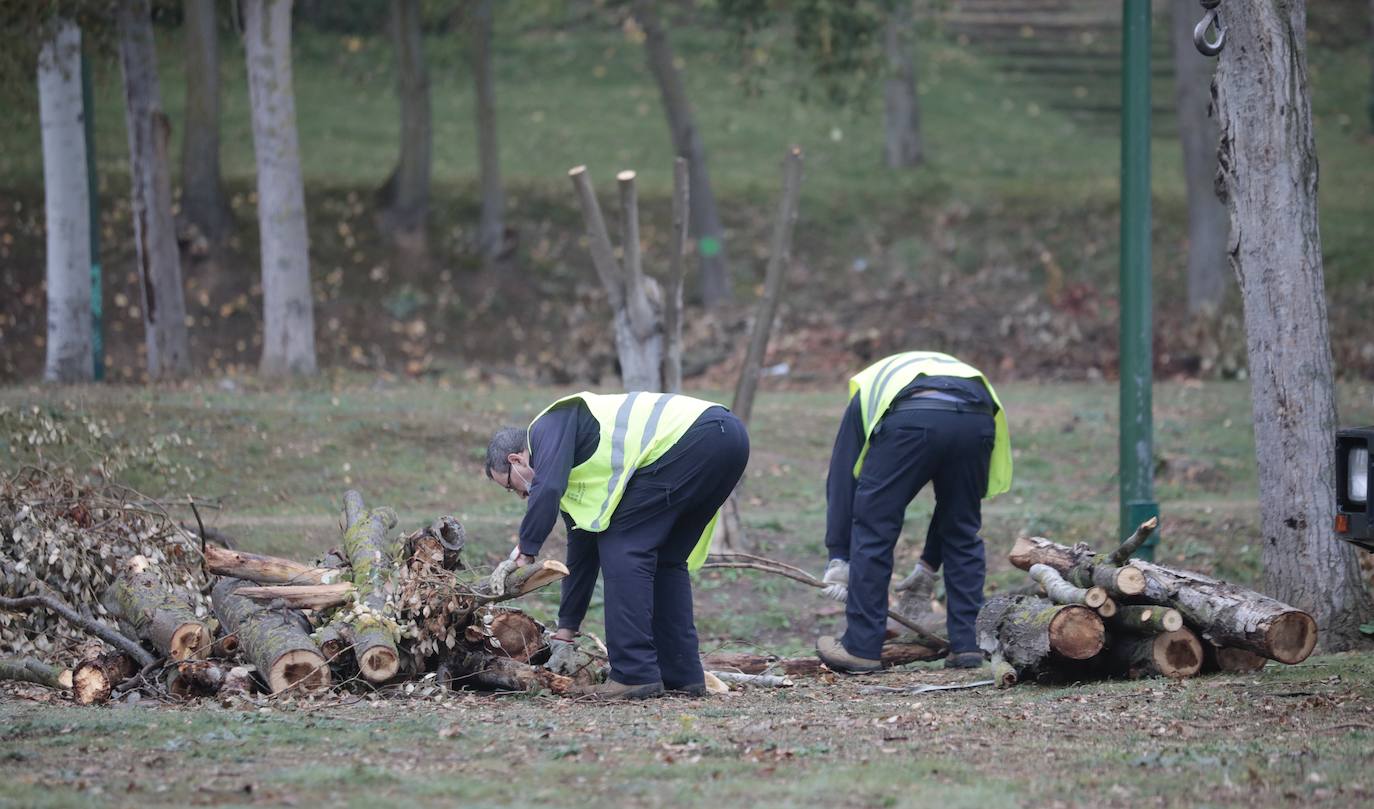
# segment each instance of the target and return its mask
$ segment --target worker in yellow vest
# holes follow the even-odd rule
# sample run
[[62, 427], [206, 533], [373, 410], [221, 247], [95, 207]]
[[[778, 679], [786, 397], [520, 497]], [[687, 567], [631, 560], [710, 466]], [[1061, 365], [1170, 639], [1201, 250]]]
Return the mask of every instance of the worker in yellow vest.
[[951, 356], [934, 352], [907, 352], [882, 359], [850, 379], [850, 400], [835, 441], [827, 484], [826, 544], [830, 559], [823, 577], [829, 596], [846, 602], [847, 629], [841, 638], [820, 637], [816, 653], [830, 668], [851, 673], [878, 671], [885, 632], [895, 545], [902, 527], [906, 507], [928, 482], [934, 485], [936, 504], [918, 570], [902, 584], [910, 587], [928, 570], [931, 577], [943, 564], [947, 598], [948, 668], [975, 668], [984, 662], [974, 637], [974, 623], [982, 603], [986, 568], [981, 529], [981, 499], [1007, 491], [1011, 481], [1011, 457], [1006, 417], [994, 389], [981, 372]]
[[694, 695], [706, 694], [693, 616], [689, 574], [704, 563], [717, 513], [742, 476], [750, 451], [745, 425], [723, 406], [686, 396], [643, 392], [609, 395], [582, 392], [558, 400], [538, 415], [525, 430], [508, 427], [494, 434], [487, 451], [486, 476], [527, 501], [517, 546], [492, 576], [493, 586], [501, 586], [509, 569], [532, 563], [561, 512], [568, 530], [568, 575], [563, 584], [557, 637], [570, 639], [578, 630], [592, 595], [599, 567], [604, 581], [606, 639], [611, 678], [594, 692], [603, 698], [636, 699], [661, 695], [667, 690]]

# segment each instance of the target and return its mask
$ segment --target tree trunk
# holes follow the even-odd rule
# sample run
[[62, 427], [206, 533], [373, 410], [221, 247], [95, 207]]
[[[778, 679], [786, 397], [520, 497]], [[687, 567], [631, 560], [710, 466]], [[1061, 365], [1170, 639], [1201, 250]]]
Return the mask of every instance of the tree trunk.
[[1111, 597], [1128, 598], [1142, 593], [1145, 588], [1144, 578], [1138, 569], [1128, 566], [1117, 567], [1107, 554], [1097, 554], [1087, 545], [1080, 543], [1070, 548], [1039, 537], [1018, 537], [1008, 558], [1014, 566], [1027, 571], [1035, 564], [1045, 564], [1062, 574], [1067, 581], [1081, 587], [1101, 586]]
[[310, 636], [300, 626], [295, 616], [282, 609], [263, 606], [236, 594], [245, 582], [223, 576], [215, 586], [211, 596], [216, 614], [224, 627], [239, 636], [242, 657], [256, 666], [259, 675], [274, 695], [292, 688], [310, 692], [327, 689], [331, 681], [329, 668]]
[[489, 270], [493, 268], [505, 250], [504, 198], [500, 175], [499, 141], [497, 137], [494, 81], [492, 63], [493, 0], [477, 0], [473, 6], [470, 56], [475, 87], [477, 140], [481, 182], [481, 208], [478, 232], [478, 250]]
[[424, 54], [420, 0], [391, 0], [391, 32], [396, 49], [399, 99], [401, 108], [400, 151], [397, 165], [379, 193], [383, 227], [395, 237], [423, 251], [425, 228], [429, 204], [432, 144], [432, 132], [429, 78]]
[[1154, 676], [1181, 678], [1193, 676], [1201, 669], [1203, 658], [1203, 645], [1192, 630], [1184, 628], [1175, 631], [1146, 635], [1114, 635], [1104, 660], [1111, 673], [1133, 679]]
[[46, 272], [47, 322], [45, 380], [64, 383], [90, 381], [93, 377], [91, 291], [90, 216], [81, 78], [81, 30], [69, 20], [57, 19], [53, 35], [42, 46], [37, 70], [42, 138], [47, 249]]
[[885, 125], [885, 164], [891, 168], [904, 168], [920, 165], [924, 159], [920, 125], [919, 107], [912, 50], [913, 40], [911, 3], [906, 0], [898, 0], [888, 12], [884, 32], [884, 47], [887, 69], [884, 81]]
[[349, 523], [342, 541], [342, 548], [350, 563], [352, 583], [357, 592], [357, 602], [367, 609], [349, 622], [352, 630], [354, 652], [361, 673], [369, 682], [378, 683], [388, 680], [398, 672], [400, 659], [396, 644], [397, 634], [394, 618], [385, 614], [391, 583], [394, 551], [388, 534], [395, 524], [395, 516], [387, 510], [379, 509], [360, 511], [361, 497], [351, 490], [345, 496], [345, 513], [358, 516]]
[[1337, 424], [1317, 207], [1318, 174], [1305, 50], [1305, 1], [1262, 0], [1227, 16], [1228, 43], [1221, 55], [1215, 95], [1221, 127], [1221, 185], [1231, 211], [1230, 255], [1240, 286], [1244, 310], [1260, 495], [1262, 553], [1267, 591], [1311, 614], [1322, 629], [1321, 644], [1325, 652], [1349, 648], [1360, 639], [1359, 625], [1371, 614], [1371, 602], [1361, 580], [1354, 548], [1334, 537], [1334, 434]]
[[33, 658], [0, 658], [0, 680], [27, 682], [55, 689], [70, 689], [73, 685], [73, 671], [47, 664]]
[[1214, 59], [1200, 54], [1193, 43], [1192, 32], [1200, 14], [1197, 0], [1172, 0], [1173, 33], [1172, 37], [1177, 125], [1182, 152], [1187, 198], [1188, 222], [1187, 278], [1188, 312], [1194, 315], [1212, 313], [1223, 304], [1229, 285], [1226, 246], [1229, 225], [1226, 209], [1217, 196], [1216, 187], [1218, 130], [1217, 121], [1210, 115], [1211, 85], [1216, 64]]
[[218, 44], [219, 36], [215, 0], [184, 0], [184, 40], [186, 71], [185, 129], [183, 138], [181, 214], [185, 221], [195, 226], [211, 244], [221, 244], [232, 228], [233, 216], [223, 192], [220, 168], [220, 59]]
[[1131, 562], [1145, 574], [1147, 586], [1141, 598], [1152, 603], [1175, 607], [1189, 624], [1199, 629], [1207, 640], [1217, 644], [1242, 648], [1288, 664], [1298, 663], [1309, 656], [1318, 640], [1318, 628], [1311, 615], [1261, 594], [1196, 573], [1168, 568], [1140, 560]]
[[121, 652], [116, 651], [98, 655], [84, 660], [74, 670], [72, 674], [73, 699], [77, 704], [84, 705], [103, 703], [112, 696], [114, 688], [140, 671], [133, 658]]
[[230, 576], [261, 584], [330, 584], [345, 578], [345, 573], [337, 568], [315, 567], [282, 558], [226, 549], [207, 544], [204, 551], [205, 566], [208, 573], [215, 575]]
[[682, 347], [684, 262], [689, 224], [690, 195], [687, 162], [682, 156], [674, 159], [674, 179], [672, 205], [672, 225], [670, 263], [668, 281], [664, 293], [664, 307], [665, 355], [663, 373], [663, 391], [669, 393], [680, 393], [682, 384]]
[[185, 375], [190, 371], [189, 341], [180, 260], [172, 214], [169, 147], [171, 125], [162, 108], [149, 0], [125, 0], [118, 5], [119, 47], [124, 83], [129, 150], [135, 247], [142, 289], [147, 369], [150, 377], [156, 379]]
[[317, 368], [314, 335], [313, 300], [310, 279], [307, 226], [296, 122], [291, 60], [291, 0], [243, 0], [244, 33], [254, 146], [256, 155], [259, 225], [261, 242], [264, 331], [260, 370], [263, 375], [314, 374]]
[[675, 153], [688, 161], [690, 180], [690, 231], [696, 239], [700, 274], [700, 292], [703, 304], [710, 309], [733, 298], [724, 248], [724, 235], [709, 177], [704, 147], [689, 104], [681, 74], [675, 62], [675, 57], [653, 0], [634, 0], [632, 14], [644, 32], [647, 64], [659, 87]]
[[117, 617], [131, 628], [134, 635], [150, 643], [163, 655], [175, 661], [206, 657], [214, 638], [210, 628], [196, 616], [194, 609], [186, 598], [167, 587], [156, 574], [148, 570], [125, 570], [116, 577], [105, 600]]
[[1101, 618], [1089, 608], [1078, 605], [1055, 605], [1045, 599], [1034, 596], [1001, 595], [991, 598], [980, 612], [976, 622], [976, 631], [980, 648], [989, 653], [999, 653], [1014, 667], [1021, 678], [1033, 679], [1053, 674], [1054, 656], [1072, 661], [1086, 660], [1096, 655], [1104, 647], [1105, 633]]

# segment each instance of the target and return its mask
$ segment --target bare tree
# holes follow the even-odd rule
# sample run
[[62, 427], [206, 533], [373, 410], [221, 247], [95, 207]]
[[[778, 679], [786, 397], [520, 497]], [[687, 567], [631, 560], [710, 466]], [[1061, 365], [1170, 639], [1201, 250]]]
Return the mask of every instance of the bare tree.
[[1220, 184], [1229, 205], [1231, 222], [1229, 250], [1244, 305], [1259, 481], [1263, 563], [1268, 594], [1311, 613], [1321, 628], [1321, 648], [1328, 651], [1348, 648], [1358, 641], [1360, 622], [1372, 611], [1353, 549], [1334, 536], [1334, 432], [1337, 422], [1317, 207], [1318, 174], [1306, 55], [1306, 4], [1301, 0], [1258, 0], [1227, 16], [1228, 41], [1221, 57], [1215, 92], [1221, 131]]
[[119, 50], [124, 81], [126, 117], [130, 155], [130, 169], [135, 246], [141, 281], [147, 369], [153, 379], [186, 374], [190, 369], [189, 340], [181, 269], [172, 211], [169, 147], [171, 125], [162, 108], [149, 0], [122, 0], [118, 7]]
[[210, 243], [220, 243], [231, 231], [233, 220], [222, 186], [220, 166], [220, 60], [215, 0], [184, 0], [184, 49], [186, 64], [185, 130], [183, 135], [181, 213], [186, 222], [195, 226]]
[[1189, 313], [1196, 315], [1215, 311], [1223, 302], [1230, 286], [1226, 245], [1229, 224], [1227, 210], [1216, 194], [1218, 124], [1211, 114], [1211, 85], [1216, 65], [1214, 60], [1199, 54], [1193, 42], [1193, 28], [1200, 16], [1197, 0], [1172, 0], [1172, 43], [1175, 80], [1176, 117], [1182, 151], [1188, 213], [1187, 300]]
[[888, 167], [901, 168], [919, 165], [924, 161], [924, 150], [920, 129], [920, 119], [913, 56], [913, 27], [911, 0], [896, 0], [890, 4], [884, 24], [884, 51], [887, 70], [884, 80], [885, 127], [885, 162]]
[[500, 176], [499, 142], [497, 137], [494, 86], [492, 64], [493, 0], [477, 0], [473, 8], [472, 31], [470, 54], [475, 85], [477, 138], [481, 179], [481, 210], [478, 234], [478, 248], [487, 266], [491, 267], [502, 253], [505, 244], [504, 199]]
[[81, 54], [81, 30], [68, 19], [55, 19], [51, 35], [43, 41], [37, 67], [43, 158], [47, 249], [46, 273], [47, 323], [45, 380], [62, 383], [88, 381], [93, 378], [90, 266], [90, 226], [80, 62]]
[[708, 172], [704, 147], [689, 104], [681, 74], [676, 65], [674, 54], [653, 0], [633, 0], [632, 15], [645, 34], [645, 49], [648, 66], [659, 87], [675, 153], [688, 161], [690, 176], [690, 231], [696, 239], [700, 273], [700, 291], [703, 305], [711, 307], [733, 298], [724, 248], [724, 236]]
[[306, 215], [296, 122], [291, 60], [291, 0], [243, 0], [244, 31], [254, 146], [256, 155], [264, 317], [264, 338], [259, 370], [265, 375], [312, 374], [316, 371], [313, 307], [310, 277]]
[[429, 77], [424, 55], [420, 0], [392, 0], [390, 25], [397, 56], [398, 89], [401, 105], [400, 153], [396, 167], [379, 192], [383, 227], [395, 237], [423, 251], [425, 244], [425, 225], [429, 209], [432, 144], [432, 130]]

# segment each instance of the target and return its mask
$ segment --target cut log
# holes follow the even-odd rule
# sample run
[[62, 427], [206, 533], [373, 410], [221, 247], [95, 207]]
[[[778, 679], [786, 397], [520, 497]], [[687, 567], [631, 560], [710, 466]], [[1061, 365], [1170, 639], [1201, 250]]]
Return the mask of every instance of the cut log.
[[1115, 600], [1107, 598], [1101, 605], [1097, 607], [1097, 611], [1100, 616], [1105, 619], [1110, 619], [1118, 614], [1119, 607]]
[[103, 703], [110, 698], [115, 687], [131, 677], [139, 671], [139, 667], [132, 657], [119, 651], [94, 656], [83, 661], [74, 670], [72, 676], [72, 688], [74, 701], [78, 704], [85, 705]]
[[389, 533], [396, 521], [394, 513], [387, 509], [362, 510], [362, 498], [357, 492], [351, 491], [345, 494], [345, 516], [350, 521], [342, 541], [343, 550], [350, 563], [352, 584], [357, 589], [357, 602], [361, 608], [350, 622], [354, 639], [353, 650], [361, 675], [370, 682], [381, 683], [397, 675], [401, 659], [395, 642], [399, 634], [396, 622], [387, 616], [387, 604], [391, 581], [392, 561], [395, 550], [389, 540]]
[[239, 638], [242, 656], [257, 667], [258, 674], [274, 695], [292, 689], [314, 691], [328, 688], [331, 680], [329, 667], [308, 634], [302, 630], [296, 618], [285, 610], [270, 608], [237, 594], [237, 589], [247, 586], [243, 581], [223, 576], [211, 592], [216, 614], [225, 628]]
[[1094, 553], [1090, 547], [1082, 543], [1069, 547], [1038, 537], [1019, 537], [1008, 557], [1014, 566], [1027, 571], [1033, 564], [1044, 564], [1055, 569], [1069, 582], [1080, 587], [1100, 586], [1112, 597], [1123, 599], [1141, 594], [1144, 590], [1144, 579], [1139, 571], [1129, 566], [1121, 567], [1111, 564], [1107, 556]]
[[204, 551], [206, 570], [213, 575], [227, 576], [260, 584], [327, 584], [341, 580], [345, 574], [337, 568], [314, 567], [291, 560], [276, 557], [226, 549], [207, 544]]
[[350, 603], [356, 587], [350, 582], [339, 582], [330, 584], [247, 586], [241, 588], [237, 591], [239, 595], [266, 604], [273, 604], [293, 609], [323, 610]]
[[229, 669], [225, 674], [219, 693], [222, 698], [232, 695], [247, 695], [254, 692], [254, 682], [250, 669], [244, 666], [236, 666]]
[[1192, 572], [1174, 569], [1141, 560], [1134, 560], [1130, 563], [1144, 574], [1147, 585], [1142, 598], [1154, 603], [1169, 605], [1179, 610], [1188, 624], [1199, 629], [1205, 639], [1214, 644], [1246, 650], [1283, 663], [1294, 664], [1305, 660], [1315, 648], [1318, 632], [1317, 624], [1308, 613], [1253, 591]]
[[73, 685], [73, 671], [48, 664], [33, 658], [24, 658], [0, 658], [0, 680], [27, 682], [55, 689], [71, 689]]
[[991, 660], [992, 678], [997, 688], [1002, 689], [1008, 688], [1017, 684], [1018, 678], [1015, 668], [998, 653], [994, 653]]
[[1249, 651], [1228, 647], [1220, 647], [1203, 640], [1203, 660], [1202, 671], [1236, 674], [1251, 674], [1262, 670], [1269, 660], [1264, 657]]
[[1113, 626], [1140, 634], [1177, 631], [1183, 627], [1183, 616], [1176, 609], [1155, 605], [1126, 605], [1120, 607], [1118, 612], [1111, 620]]
[[519, 692], [545, 690], [561, 695], [570, 693], [575, 686], [573, 679], [550, 671], [505, 657], [499, 657], [478, 652], [468, 652], [454, 656], [447, 664], [451, 683], [455, 687], [465, 686], [482, 689]]
[[352, 646], [351, 628], [343, 621], [335, 620], [321, 628], [316, 634], [317, 643], [326, 660], [332, 664], [347, 657], [352, 657], [348, 654]]
[[1005, 660], [1014, 667], [1021, 678], [1041, 678], [1052, 673], [1055, 656], [1075, 662], [1092, 658], [1104, 647], [1105, 635], [1102, 619], [1093, 610], [1081, 605], [1056, 605], [1043, 598], [1023, 595], [999, 595], [990, 599], [980, 612], [976, 624], [976, 635], [981, 648], [991, 654], [1001, 653]]
[[208, 626], [197, 616], [188, 598], [165, 585], [157, 574], [148, 569], [142, 557], [133, 557], [111, 585], [105, 599], [106, 605], [137, 637], [150, 643], [167, 658], [176, 661], [206, 657], [210, 650], [213, 634]]
[[1033, 564], [1029, 571], [1031, 578], [1042, 586], [1050, 600], [1057, 604], [1080, 604], [1095, 609], [1101, 606], [1107, 599], [1107, 592], [1101, 587], [1082, 588], [1069, 583], [1053, 568], [1044, 564]]
[[237, 635], [231, 633], [229, 634], [224, 634], [214, 640], [211, 647], [211, 656], [217, 659], [232, 660], [237, 658], [240, 644]]
[[523, 662], [541, 663], [548, 658], [550, 649], [545, 640], [545, 629], [539, 622], [522, 612], [514, 610], [501, 610], [488, 616], [484, 615], [481, 623], [469, 626], [469, 630], [476, 630], [476, 640], [491, 654]]
[[182, 699], [212, 696], [218, 694], [225, 681], [227, 671], [223, 666], [212, 661], [202, 660], [186, 660], [170, 667], [167, 674], [166, 683], [168, 692], [171, 696]]
[[1183, 628], [1177, 630], [1144, 636], [1125, 634], [1114, 635], [1105, 657], [1108, 668], [1115, 674], [1133, 679], [1152, 676], [1182, 678], [1196, 675], [1203, 664], [1203, 647], [1196, 634], [1191, 629]]

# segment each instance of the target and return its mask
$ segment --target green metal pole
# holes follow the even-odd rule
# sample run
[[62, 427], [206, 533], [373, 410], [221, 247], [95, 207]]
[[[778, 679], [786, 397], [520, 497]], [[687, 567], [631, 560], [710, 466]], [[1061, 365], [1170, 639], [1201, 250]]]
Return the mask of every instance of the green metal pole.
[[83, 116], [85, 133], [89, 207], [89, 231], [91, 262], [91, 296], [93, 369], [95, 382], [103, 380], [105, 368], [103, 338], [103, 311], [102, 268], [100, 260], [100, 215], [95, 150], [93, 91], [90, 64], [83, 41], [81, 61], [83, 100]]
[[[1151, 72], [1150, 68], [1151, 0], [1124, 0], [1123, 17], [1120, 308], [1120, 527], [1119, 538], [1127, 538], [1142, 521], [1159, 514], [1152, 487], [1153, 440], [1152, 427], [1151, 217], [1150, 151], [1151, 141]], [[1159, 537], [1157, 532], [1137, 555], [1151, 560]]]

